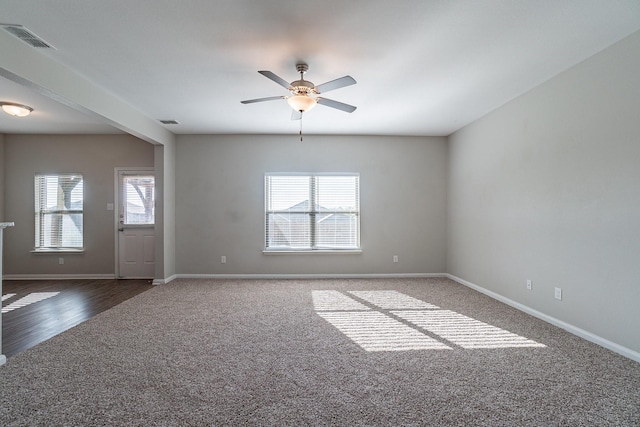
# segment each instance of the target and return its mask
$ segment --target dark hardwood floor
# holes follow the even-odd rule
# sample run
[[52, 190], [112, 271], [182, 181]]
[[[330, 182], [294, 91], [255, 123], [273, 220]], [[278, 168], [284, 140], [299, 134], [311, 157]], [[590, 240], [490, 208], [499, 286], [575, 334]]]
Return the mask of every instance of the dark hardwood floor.
[[9, 358], [77, 325], [101, 312], [153, 287], [150, 280], [55, 280], [17, 281], [5, 280], [2, 284], [2, 353]]

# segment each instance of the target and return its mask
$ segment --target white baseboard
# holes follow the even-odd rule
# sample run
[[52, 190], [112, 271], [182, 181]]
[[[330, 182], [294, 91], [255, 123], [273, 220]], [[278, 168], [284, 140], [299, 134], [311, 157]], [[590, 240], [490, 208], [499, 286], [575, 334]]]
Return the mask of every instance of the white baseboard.
[[[219, 279], [230, 280], [235, 279], [246, 280], [251, 279], [264, 280], [275, 279], [279, 280], [286, 279], [360, 279], [383, 278], [418, 278], [445, 277], [477, 291], [494, 299], [549, 323], [630, 359], [640, 363], [640, 353], [548, 315], [453, 275], [446, 273], [396, 273], [392, 274], [175, 274], [164, 279], [153, 279], [153, 285], [162, 285], [167, 284], [177, 279]], [[9, 274], [3, 276], [3, 280], [65, 280], [82, 279], [87, 280], [116, 279], [115, 274], [69, 274], [15, 275]], [[2, 361], [0, 356], [0, 366]]]
[[173, 275], [168, 277], [169, 278], [159, 279], [154, 279], [152, 283], [152, 285], [162, 285], [167, 284], [174, 280], [178, 278], [178, 275], [174, 275], [176, 274]]
[[536, 310], [472, 283], [450, 274], [443, 275], [461, 284], [475, 290], [503, 303], [567, 331], [573, 334], [610, 350], [623, 356], [640, 363], [640, 353], [603, 338], [592, 333]]
[[268, 280], [277, 279], [275, 280], [290, 279], [360, 279], [383, 278], [416, 278], [439, 277], [448, 277], [443, 273], [397, 273], [395, 274], [177, 274], [175, 278], [186, 279], [223, 279], [228, 280], [237, 279], [246, 280], [251, 279]]
[[[394, 278], [417, 278], [440, 277], [447, 277], [446, 273], [394, 273], [392, 274], [175, 274], [163, 279], [154, 279], [152, 285], [159, 285], [167, 284], [174, 280], [181, 278], [192, 279], [257, 279], [261, 280], [278, 279], [341, 279]], [[4, 280], [61, 280], [84, 279], [116, 279], [115, 274], [10, 274], [2, 276]]]
[[73, 279], [91, 280], [116, 279], [115, 274], [7, 274], [2, 277], [3, 280], [75, 280]]

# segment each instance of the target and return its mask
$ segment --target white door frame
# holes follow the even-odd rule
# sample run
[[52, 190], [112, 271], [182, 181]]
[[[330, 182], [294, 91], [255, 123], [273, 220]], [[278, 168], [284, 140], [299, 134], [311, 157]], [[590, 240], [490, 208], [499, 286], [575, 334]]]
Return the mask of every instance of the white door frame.
[[120, 230], [119, 232], [120, 224], [119, 220], [120, 204], [120, 174], [123, 172], [129, 172], [133, 173], [137, 172], [144, 173], [155, 172], [154, 167], [116, 167], [114, 170], [114, 235], [115, 257], [114, 259], [115, 263], [115, 277], [120, 279], [120, 251], [119, 246]]

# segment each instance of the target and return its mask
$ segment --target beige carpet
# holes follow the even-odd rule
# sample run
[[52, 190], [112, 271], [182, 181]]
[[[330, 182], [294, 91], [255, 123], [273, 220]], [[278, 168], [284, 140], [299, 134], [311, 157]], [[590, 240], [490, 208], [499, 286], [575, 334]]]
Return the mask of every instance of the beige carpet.
[[525, 426], [640, 425], [640, 365], [446, 279], [322, 280], [246, 281], [180, 280], [149, 290], [36, 347], [12, 358], [0, 370], [0, 426], [68, 425], [73, 426], [114, 425], [174, 426], [251, 425], [420, 426], [424, 425]]

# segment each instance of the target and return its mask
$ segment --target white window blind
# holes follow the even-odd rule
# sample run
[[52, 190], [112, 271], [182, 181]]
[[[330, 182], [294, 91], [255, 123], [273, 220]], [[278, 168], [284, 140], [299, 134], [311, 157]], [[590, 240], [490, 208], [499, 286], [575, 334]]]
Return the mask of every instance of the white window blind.
[[123, 200], [123, 224], [128, 225], [153, 225], [155, 218], [155, 198], [154, 175], [132, 175], [130, 176], [124, 175], [121, 180]]
[[83, 178], [81, 174], [35, 174], [35, 249], [46, 249], [83, 248]]
[[360, 216], [359, 201], [359, 174], [332, 175], [328, 174], [308, 174], [304, 175], [282, 174], [265, 174], [265, 246], [267, 250], [338, 250], [359, 248], [359, 220]]

